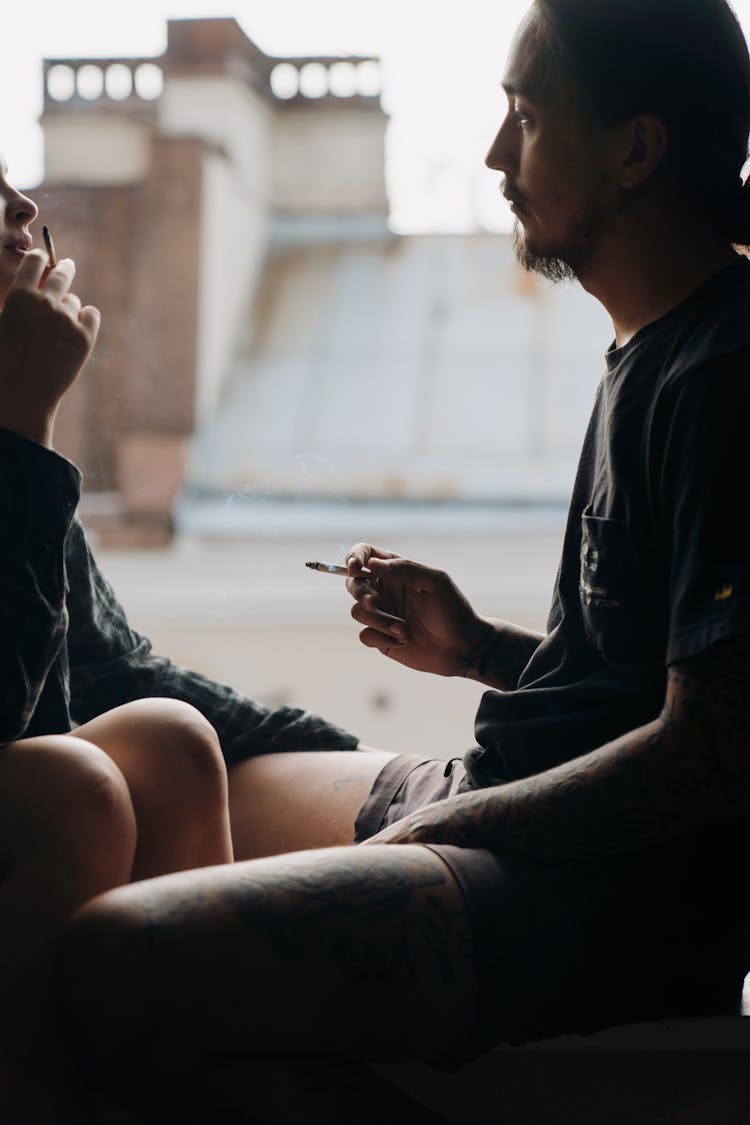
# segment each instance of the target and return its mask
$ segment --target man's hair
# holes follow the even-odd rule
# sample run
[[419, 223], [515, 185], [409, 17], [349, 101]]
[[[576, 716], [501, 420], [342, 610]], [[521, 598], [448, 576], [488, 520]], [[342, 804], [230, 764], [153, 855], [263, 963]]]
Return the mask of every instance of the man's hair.
[[666, 164], [678, 177], [683, 191], [732, 243], [750, 245], [750, 187], [742, 191], [741, 172], [747, 158], [750, 127], [750, 62], [748, 48], [737, 18], [726, 0], [534, 0], [541, 19], [539, 29], [556, 63], [573, 76], [591, 101], [591, 108], [610, 124], [620, 123], [641, 113], [652, 113], [664, 121], [670, 135]]

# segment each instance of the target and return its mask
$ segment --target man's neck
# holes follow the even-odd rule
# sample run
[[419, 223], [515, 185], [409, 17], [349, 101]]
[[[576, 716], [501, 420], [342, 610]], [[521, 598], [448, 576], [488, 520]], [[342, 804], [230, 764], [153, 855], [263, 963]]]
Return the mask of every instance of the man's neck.
[[627, 344], [639, 330], [668, 313], [716, 273], [736, 260], [737, 254], [714, 233], [688, 224], [650, 222], [644, 221], [603, 240], [592, 263], [581, 277], [582, 286], [600, 301], [613, 319], [617, 347]]

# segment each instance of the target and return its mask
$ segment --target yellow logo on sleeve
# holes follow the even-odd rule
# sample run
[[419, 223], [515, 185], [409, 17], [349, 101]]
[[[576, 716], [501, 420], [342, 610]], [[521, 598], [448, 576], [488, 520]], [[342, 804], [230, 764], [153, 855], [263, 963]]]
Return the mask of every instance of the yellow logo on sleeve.
[[730, 584], [716, 589], [713, 600], [716, 602], [726, 600], [733, 596], [733, 586]]

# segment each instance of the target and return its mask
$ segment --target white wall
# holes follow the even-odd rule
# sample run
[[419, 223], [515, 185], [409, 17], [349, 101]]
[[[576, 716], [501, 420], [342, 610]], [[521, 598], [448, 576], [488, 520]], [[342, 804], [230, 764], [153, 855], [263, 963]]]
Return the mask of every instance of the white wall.
[[387, 210], [384, 149], [387, 118], [382, 112], [328, 104], [319, 106], [309, 105], [298, 108], [287, 106], [277, 111], [273, 134], [273, 203], [276, 210], [306, 213], [369, 212]]
[[196, 422], [197, 426], [212, 413], [220, 397], [223, 383], [236, 350], [237, 340], [243, 338], [266, 253], [269, 224], [268, 198], [258, 185], [249, 184], [235, 163], [217, 152], [208, 152], [203, 160], [202, 179], [200, 256], [201, 278], [199, 295]]
[[243, 332], [243, 316], [250, 310], [268, 240], [271, 166], [269, 130], [272, 116], [266, 103], [244, 83], [231, 77], [200, 76], [188, 78], [168, 78], [159, 105], [159, 125], [164, 134], [198, 136], [209, 142], [202, 169], [202, 211], [200, 241], [201, 284], [199, 298], [198, 348], [195, 410], [198, 425], [216, 406], [238, 337]]
[[136, 184], [142, 182], [148, 173], [151, 154], [150, 148], [151, 126], [146, 122], [129, 117], [106, 114], [67, 115], [58, 111], [55, 115], [46, 115], [44, 131], [45, 159], [45, 180], [51, 184], [66, 184], [99, 186]]

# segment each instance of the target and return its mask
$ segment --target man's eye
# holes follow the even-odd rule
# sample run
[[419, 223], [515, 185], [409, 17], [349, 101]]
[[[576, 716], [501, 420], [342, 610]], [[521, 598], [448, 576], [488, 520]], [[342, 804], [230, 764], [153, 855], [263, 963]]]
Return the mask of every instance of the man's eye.
[[516, 101], [511, 104], [511, 113], [514, 123], [522, 127], [527, 126], [532, 123], [533, 119], [528, 113], [523, 111], [518, 105]]

